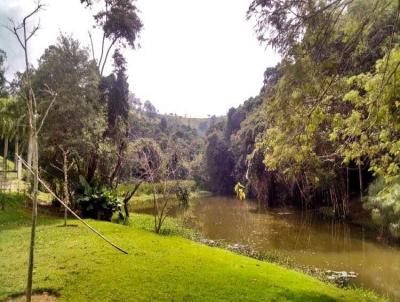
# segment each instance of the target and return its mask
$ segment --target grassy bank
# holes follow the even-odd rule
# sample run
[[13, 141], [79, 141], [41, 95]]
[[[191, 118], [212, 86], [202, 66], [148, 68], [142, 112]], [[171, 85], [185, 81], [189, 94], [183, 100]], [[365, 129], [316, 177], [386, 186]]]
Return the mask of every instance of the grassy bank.
[[[92, 225], [129, 252], [127, 256], [117, 252], [96, 237], [76, 221], [71, 221], [71, 227], [60, 227], [62, 220], [40, 211], [37, 238], [37, 249], [34, 276], [34, 289], [59, 293], [59, 301], [382, 301], [368, 296], [363, 292], [339, 289], [297, 272], [291, 271], [276, 265], [241, 256], [218, 248], [213, 248], [176, 236], [183, 231], [177, 227], [173, 220], [168, 221], [166, 227], [168, 235], [157, 235], [152, 232], [152, 217], [144, 215], [132, 215], [132, 226], [124, 226], [107, 222], [89, 221]], [[5, 211], [0, 211], [0, 300], [4, 300], [7, 296], [23, 292], [27, 265], [27, 256], [29, 233], [29, 209], [25, 208], [23, 197], [8, 194]]]

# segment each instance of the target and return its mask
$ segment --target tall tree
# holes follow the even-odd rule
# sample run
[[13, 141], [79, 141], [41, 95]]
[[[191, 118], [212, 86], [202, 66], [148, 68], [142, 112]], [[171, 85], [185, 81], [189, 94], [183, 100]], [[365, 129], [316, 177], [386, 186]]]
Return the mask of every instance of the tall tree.
[[[122, 48], [126, 47], [135, 48], [138, 36], [143, 26], [138, 14], [138, 10], [133, 0], [80, 0], [80, 2], [90, 9], [98, 9], [94, 15], [94, 19], [97, 27], [103, 31], [102, 39], [99, 51], [100, 55], [96, 57], [95, 45], [90, 32], [89, 35], [91, 42], [93, 59], [95, 60], [99, 74], [103, 76], [106, 65], [111, 51], [113, 47]], [[98, 166], [100, 155], [98, 152], [93, 152], [89, 161], [86, 176], [89, 183], [93, 182]], [[101, 149], [99, 145], [97, 149]]]
[[[136, 40], [143, 26], [141, 21], [138, 15], [138, 11], [132, 0], [100, 0], [96, 1], [90, 0], [80, 0], [82, 4], [85, 4], [88, 8], [98, 7], [100, 6], [94, 5], [94, 2], [101, 2], [100, 8], [94, 16], [97, 27], [102, 29], [103, 33], [102, 41], [100, 49], [100, 55], [96, 60], [99, 72], [102, 76], [109, 55], [112, 48], [117, 45], [125, 47], [127, 45], [132, 48], [135, 48]], [[94, 57], [95, 55], [95, 51], [93, 47], [93, 41], [91, 35], [92, 45], [92, 51]], [[106, 40], [110, 43], [106, 46]]]
[[232, 154], [229, 149], [229, 145], [224, 138], [222, 132], [215, 130], [208, 135], [207, 140], [205, 156], [206, 166], [207, 173], [209, 177], [209, 182], [208, 186], [212, 192], [220, 194], [229, 194], [233, 192], [234, 183], [233, 174], [232, 176], [234, 165]]
[[0, 50], [0, 97], [6, 97], [8, 94], [6, 87], [5, 68], [6, 54], [1, 48]]
[[[98, 101], [99, 93], [98, 89], [99, 77], [94, 62], [90, 60], [88, 52], [80, 46], [79, 41], [61, 34], [56, 45], [49, 46], [39, 60], [39, 66], [33, 78], [33, 85], [41, 101], [40, 106], [47, 107], [51, 99], [42, 90], [47, 86], [51, 86], [54, 92], [58, 94], [58, 101], [49, 113], [44, 124], [40, 141], [43, 148], [41, 164], [46, 170], [51, 171], [56, 176], [58, 171], [51, 170], [58, 169], [61, 173], [59, 181], [63, 182], [63, 194], [66, 204], [69, 204], [69, 180], [68, 175], [72, 167], [73, 162], [77, 160], [77, 165], [81, 165], [87, 159], [87, 155], [92, 151], [97, 142], [102, 140], [102, 135], [106, 123], [104, 114], [105, 108]], [[48, 180], [54, 185], [58, 179], [53, 177]], [[68, 212], [65, 207], [65, 219]]]
[[123, 155], [125, 151], [128, 137], [130, 132], [129, 111], [129, 86], [127, 82], [126, 67], [126, 63], [125, 59], [117, 48], [113, 56], [114, 62], [114, 72], [103, 80], [101, 86], [101, 90], [107, 106], [108, 126], [105, 135], [113, 146], [109, 155], [109, 160], [107, 164], [111, 164], [110, 168], [106, 169], [107, 173], [105, 181], [107, 182], [110, 187], [114, 187], [116, 178], [121, 167]]

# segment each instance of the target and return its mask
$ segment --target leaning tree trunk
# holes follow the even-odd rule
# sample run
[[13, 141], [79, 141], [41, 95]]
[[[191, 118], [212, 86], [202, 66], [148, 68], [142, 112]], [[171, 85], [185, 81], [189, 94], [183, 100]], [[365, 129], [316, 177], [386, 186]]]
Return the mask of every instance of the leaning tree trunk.
[[[69, 206], [70, 202], [69, 200], [68, 181], [68, 172], [69, 168], [67, 152], [63, 150], [63, 167], [64, 181], [63, 185], [64, 195], [64, 201], [67, 206]], [[66, 207], [64, 207], [64, 226], [67, 226], [67, 218], [68, 212]]]
[[6, 181], [7, 177], [7, 165], [8, 149], [8, 141], [9, 143], [8, 137], [5, 137], [4, 141], [4, 145], [3, 162], [3, 168], [4, 178]]
[[125, 218], [126, 222], [129, 218], [129, 207], [128, 205], [130, 200], [136, 192], [140, 186], [142, 182], [140, 182], [136, 184], [132, 191], [126, 193], [123, 202], [124, 206]]

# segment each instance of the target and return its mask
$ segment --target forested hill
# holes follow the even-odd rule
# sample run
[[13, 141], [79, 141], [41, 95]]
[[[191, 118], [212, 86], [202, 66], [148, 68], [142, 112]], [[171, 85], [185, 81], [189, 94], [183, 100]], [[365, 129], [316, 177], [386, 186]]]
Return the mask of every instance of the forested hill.
[[366, 208], [372, 211], [374, 220], [393, 236], [400, 236], [400, 213], [396, 208], [400, 191], [400, 84], [399, 9], [397, 1], [385, 0], [330, 1], [330, 5], [324, 5], [325, 1], [308, 2], [287, 0], [283, 1], [253, 1], [247, 15], [257, 21], [257, 33], [261, 41], [275, 48], [282, 56], [281, 62], [265, 72], [264, 83], [259, 95], [246, 101], [243, 105], [229, 110], [226, 120], [216, 124], [209, 130], [205, 155], [205, 169], [208, 173], [210, 189], [217, 193], [230, 193], [235, 183], [240, 182], [245, 185], [249, 194], [268, 206], [291, 203], [311, 207], [324, 207], [341, 217], [350, 217], [353, 204], [362, 200]]
[[198, 118], [183, 116], [181, 116], [169, 114], [170, 115], [161, 115], [164, 116], [169, 122], [187, 126], [197, 130], [198, 134], [204, 137], [205, 137], [210, 126], [214, 125], [219, 122], [221, 122], [224, 118], [224, 116], [213, 116], [205, 118]]
[[158, 120], [159, 122], [163, 121], [164, 125], [166, 123], [171, 126], [186, 126], [196, 130], [199, 135], [204, 137], [211, 126], [221, 121], [226, 117], [222, 116], [218, 116], [213, 115], [205, 118], [200, 118], [184, 116], [177, 115], [176, 113], [162, 114], [158, 111], [156, 107], [148, 100], [144, 102], [137, 98], [134, 93], [129, 93], [128, 101], [130, 105], [131, 110], [144, 114], [149, 118]]

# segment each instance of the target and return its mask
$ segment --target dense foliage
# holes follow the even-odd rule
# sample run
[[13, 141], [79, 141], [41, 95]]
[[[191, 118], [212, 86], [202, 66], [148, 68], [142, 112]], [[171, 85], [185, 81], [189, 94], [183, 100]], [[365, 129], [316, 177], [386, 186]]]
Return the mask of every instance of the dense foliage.
[[[384, 225], [393, 230], [398, 223], [396, 208], [400, 202], [395, 192], [399, 176], [400, 153], [399, 84], [400, 51], [398, 47], [398, 31], [399, 9], [396, 1], [355, 0], [351, 1], [260, 1], [256, 0], [250, 6], [248, 16], [255, 19], [257, 32], [261, 41], [265, 41], [281, 53], [282, 59], [279, 64], [266, 70], [264, 83], [259, 96], [228, 112], [227, 119], [208, 133], [206, 159], [211, 190], [229, 193], [235, 180], [245, 183], [249, 193], [268, 205], [289, 201], [310, 206], [331, 206], [337, 215], [344, 217], [351, 215], [349, 202], [358, 196], [362, 196], [371, 180], [379, 176], [384, 183], [379, 198], [370, 197], [369, 208], [373, 208], [374, 215], [389, 211], [391, 215], [383, 214], [387, 221]], [[219, 174], [214, 172], [214, 165], [217, 161], [224, 165]], [[393, 202], [389, 208], [383, 200], [389, 193]]]
[[[138, 167], [140, 160], [134, 147], [151, 141], [155, 150], [162, 155], [165, 170], [174, 173], [164, 173], [161, 181], [192, 179], [216, 194], [234, 194], [234, 183], [242, 183], [247, 196], [256, 198], [267, 206], [290, 202], [297, 205], [330, 207], [340, 217], [350, 217], [351, 201], [363, 198], [372, 182], [381, 184], [371, 186], [366, 205], [385, 229], [396, 234], [398, 200], [396, 191], [400, 170], [400, 136], [399, 103], [400, 51], [398, 30], [399, 10], [397, 0], [353, 0], [298, 1], [292, 0], [253, 0], [248, 11], [248, 18], [254, 20], [260, 41], [274, 47], [283, 57], [276, 66], [267, 68], [259, 95], [249, 99], [237, 108], [231, 108], [225, 118], [187, 119], [173, 115], [161, 115], [149, 100], [143, 102], [135, 96], [128, 84], [127, 64], [122, 51], [123, 47], [135, 48], [142, 24], [133, 0], [80, 1], [94, 11], [95, 26], [104, 32], [98, 59], [91, 39], [92, 52], [82, 47], [74, 38], [61, 35], [57, 43], [48, 47], [39, 60], [37, 69], [28, 68], [27, 74], [19, 74], [10, 86], [6, 88], [3, 67], [6, 55], [0, 50], [0, 92], [2, 113], [0, 124], [5, 154], [22, 150], [29, 163], [31, 138], [25, 136], [27, 120], [24, 97], [28, 84], [32, 86], [39, 116], [46, 117], [44, 124], [38, 124], [41, 175], [67, 202], [74, 200], [83, 189], [81, 179], [100, 192], [116, 192], [120, 183], [133, 183], [135, 189], [124, 196], [130, 197], [148, 177]], [[103, 75], [109, 57], [114, 67], [109, 75]], [[181, 188], [177, 195], [184, 200], [187, 192]], [[15, 143], [8, 152], [9, 140]], [[395, 201], [393, 205], [387, 206], [388, 199]]]
[[[40, 115], [46, 117], [44, 123], [40, 124], [40, 177], [46, 181], [57, 195], [63, 198], [65, 202], [80, 211], [83, 216], [109, 220], [115, 211], [127, 217], [127, 203], [142, 183], [148, 181], [148, 175], [143, 175], [137, 165], [137, 158], [132, 150], [132, 146], [145, 146], [144, 141], [151, 141], [163, 158], [169, 170], [173, 169], [174, 175], [164, 175], [162, 181], [168, 181], [174, 179], [184, 180], [194, 178], [195, 162], [203, 150], [204, 140], [197, 131], [176, 117], [168, 115], [160, 115], [150, 101], [142, 102], [133, 95], [128, 84], [126, 61], [120, 50], [116, 48], [112, 56], [114, 68], [108, 76], [102, 76], [97, 60], [90, 58], [88, 49], [83, 48], [77, 40], [70, 36], [61, 35], [56, 44], [48, 46], [39, 60], [37, 69], [32, 69], [32, 88], [35, 93]], [[4, 95], [0, 103], [1, 116], [0, 125], [2, 145], [8, 145], [11, 140], [16, 142], [15, 147], [8, 148], [4, 147], [5, 153], [17, 152], [29, 158], [29, 139], [24, 134], [27, 122], [24, 113], [24, 97], [17, 93], [24, 89], [23, 75], [19, 74], [14, 82], [13, 89], [5, 87], [5, 91], [10, 92], [12, 96]], [[118, 185], [125, 182], [134, 184], [133, 189], [126, 191], [121, 201], [118, 196]], [[188, 198], [184, 188], [179, 196]], [[18, 152], [18, 141], [22, 143]], [[116, 0], [115, 5], [123, 3]], [[125, 214], [120, 210], [124, 206]]]

